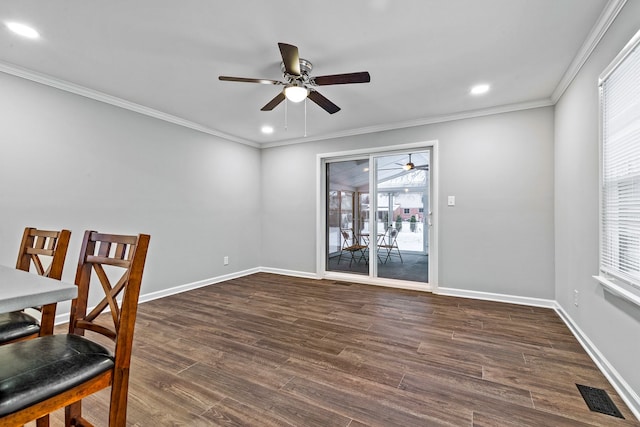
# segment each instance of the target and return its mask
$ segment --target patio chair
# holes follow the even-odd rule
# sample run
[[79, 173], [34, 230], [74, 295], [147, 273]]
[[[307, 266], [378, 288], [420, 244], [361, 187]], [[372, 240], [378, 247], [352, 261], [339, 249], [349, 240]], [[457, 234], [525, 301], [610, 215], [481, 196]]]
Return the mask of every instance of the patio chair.
[[[70, 230], [53, 231], [36, 229], [28, 226], [24, 231], [15, 268], [29, 272], [33, 266], [37, 274], [57, 280], [61, 279], [64, 264], [71, 234]], [[0, 345], [23, 340], [34, 338], [41, 334], [52, 334], [57, 304], [53, 303], [40, 307], [33, 308], [41, 312], [40, 320], [23, 310], [9, 313], [0, 313]]]
[[351, 229], [342, 229], [341, 232], [343, 242], [342, 243], [338, 260], [339, 265], [342, 256], [346, 251], [350, 256], [350, 261], [349, 268], [354, 261], [359, 262], [364, 259], [367, 264], [368, 264], [365, 251], [368, 249], [368, 245], [361, 244], [359, 240]]
[[[378, 246], [378, 254], [382, 253], [385, 258], [384, 259], [383, 263], [387, 264], [386, 263], [392, 255], [394, 256], [398, 256], [401, 262], [403, 263], [402, 257], [397, 242], [398, 230], [394, 228], [389, 228], [389, 236], [386, 242], [383, 238]], [[396, 253], [393, 252], [395, 249]]]

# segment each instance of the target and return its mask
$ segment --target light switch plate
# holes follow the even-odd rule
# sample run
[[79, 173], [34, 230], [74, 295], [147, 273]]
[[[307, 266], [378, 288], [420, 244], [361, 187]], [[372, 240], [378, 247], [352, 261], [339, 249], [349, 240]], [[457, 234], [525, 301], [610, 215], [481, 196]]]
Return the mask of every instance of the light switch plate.
[[448, 206], [455, 206], [455, 196], [448, 196], [448, 203], [447, 201]]

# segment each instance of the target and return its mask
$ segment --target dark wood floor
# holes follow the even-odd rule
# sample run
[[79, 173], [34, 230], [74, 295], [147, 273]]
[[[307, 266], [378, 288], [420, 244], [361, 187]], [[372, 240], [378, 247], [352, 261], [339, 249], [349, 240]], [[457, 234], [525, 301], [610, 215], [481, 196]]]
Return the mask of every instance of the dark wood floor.
[[[635, 418], [553, 310], [441, 296], [424, 293], [354, 284], [296, 278], [267, 274], [256, 274], [143, 304], [139, 308], [130, 388], [128, 422], [134, 426], [405, 426], [640, 426]], [[589, 411], [574, 384], [578, 383], [606, 389], [626, 420]], [[84, 401], [85, 415], [99, 426], [105, 425], [108, 394], [104, 391]], [[55, 413], [52, 425], [60, 425], [61, 413]]]

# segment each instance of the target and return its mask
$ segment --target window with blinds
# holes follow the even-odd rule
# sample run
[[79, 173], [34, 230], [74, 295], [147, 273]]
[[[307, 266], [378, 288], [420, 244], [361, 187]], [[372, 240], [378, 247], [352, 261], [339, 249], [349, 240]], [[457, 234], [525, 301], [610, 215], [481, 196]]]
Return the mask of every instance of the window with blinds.
[[632, 286], [640, 290], [640, 32], [625, 48], [600, 78], [601, 126], [601, 168], [601, 223], [600, 266], [601, 274], [612, 279]]

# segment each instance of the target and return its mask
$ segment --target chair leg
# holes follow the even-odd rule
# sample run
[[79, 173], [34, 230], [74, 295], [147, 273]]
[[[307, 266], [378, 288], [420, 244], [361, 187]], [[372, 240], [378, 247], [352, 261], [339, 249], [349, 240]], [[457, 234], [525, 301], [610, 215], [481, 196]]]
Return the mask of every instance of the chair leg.
[[65, 427], [79, 426], [82, 425], [81, 408], [81, 401], [78, 401], [69, 405], [65, 407]]
[[[353, 260], [357, 263], [358, 263], [364, 259], [367, 266], [368, 264], [368, 260], [366, 256], [365, 249], [360, 248], [358, 249], [354, 249], [352, 252], [352, 260]], [[356, 256], [356, 252], [360, 253]]]
[[128, 398], [128, 391], [129, 369], [120, 368], [120, 369], [116, 368], [114, 373], [111, 391], [111, 398], [109, 412], [109, 427], [125, 427], [126, 425], [127, 404]]
[[46, 415], [36, 420], [36, 426], [39, 427], [49, 427], [49, 415]]
[[384, 261], [381, 263], [386, 264], [390, 256], [390, 249], [388, 247], [384, 247], [384, 250], [387, 252], [382, 256], [384, 257]]

